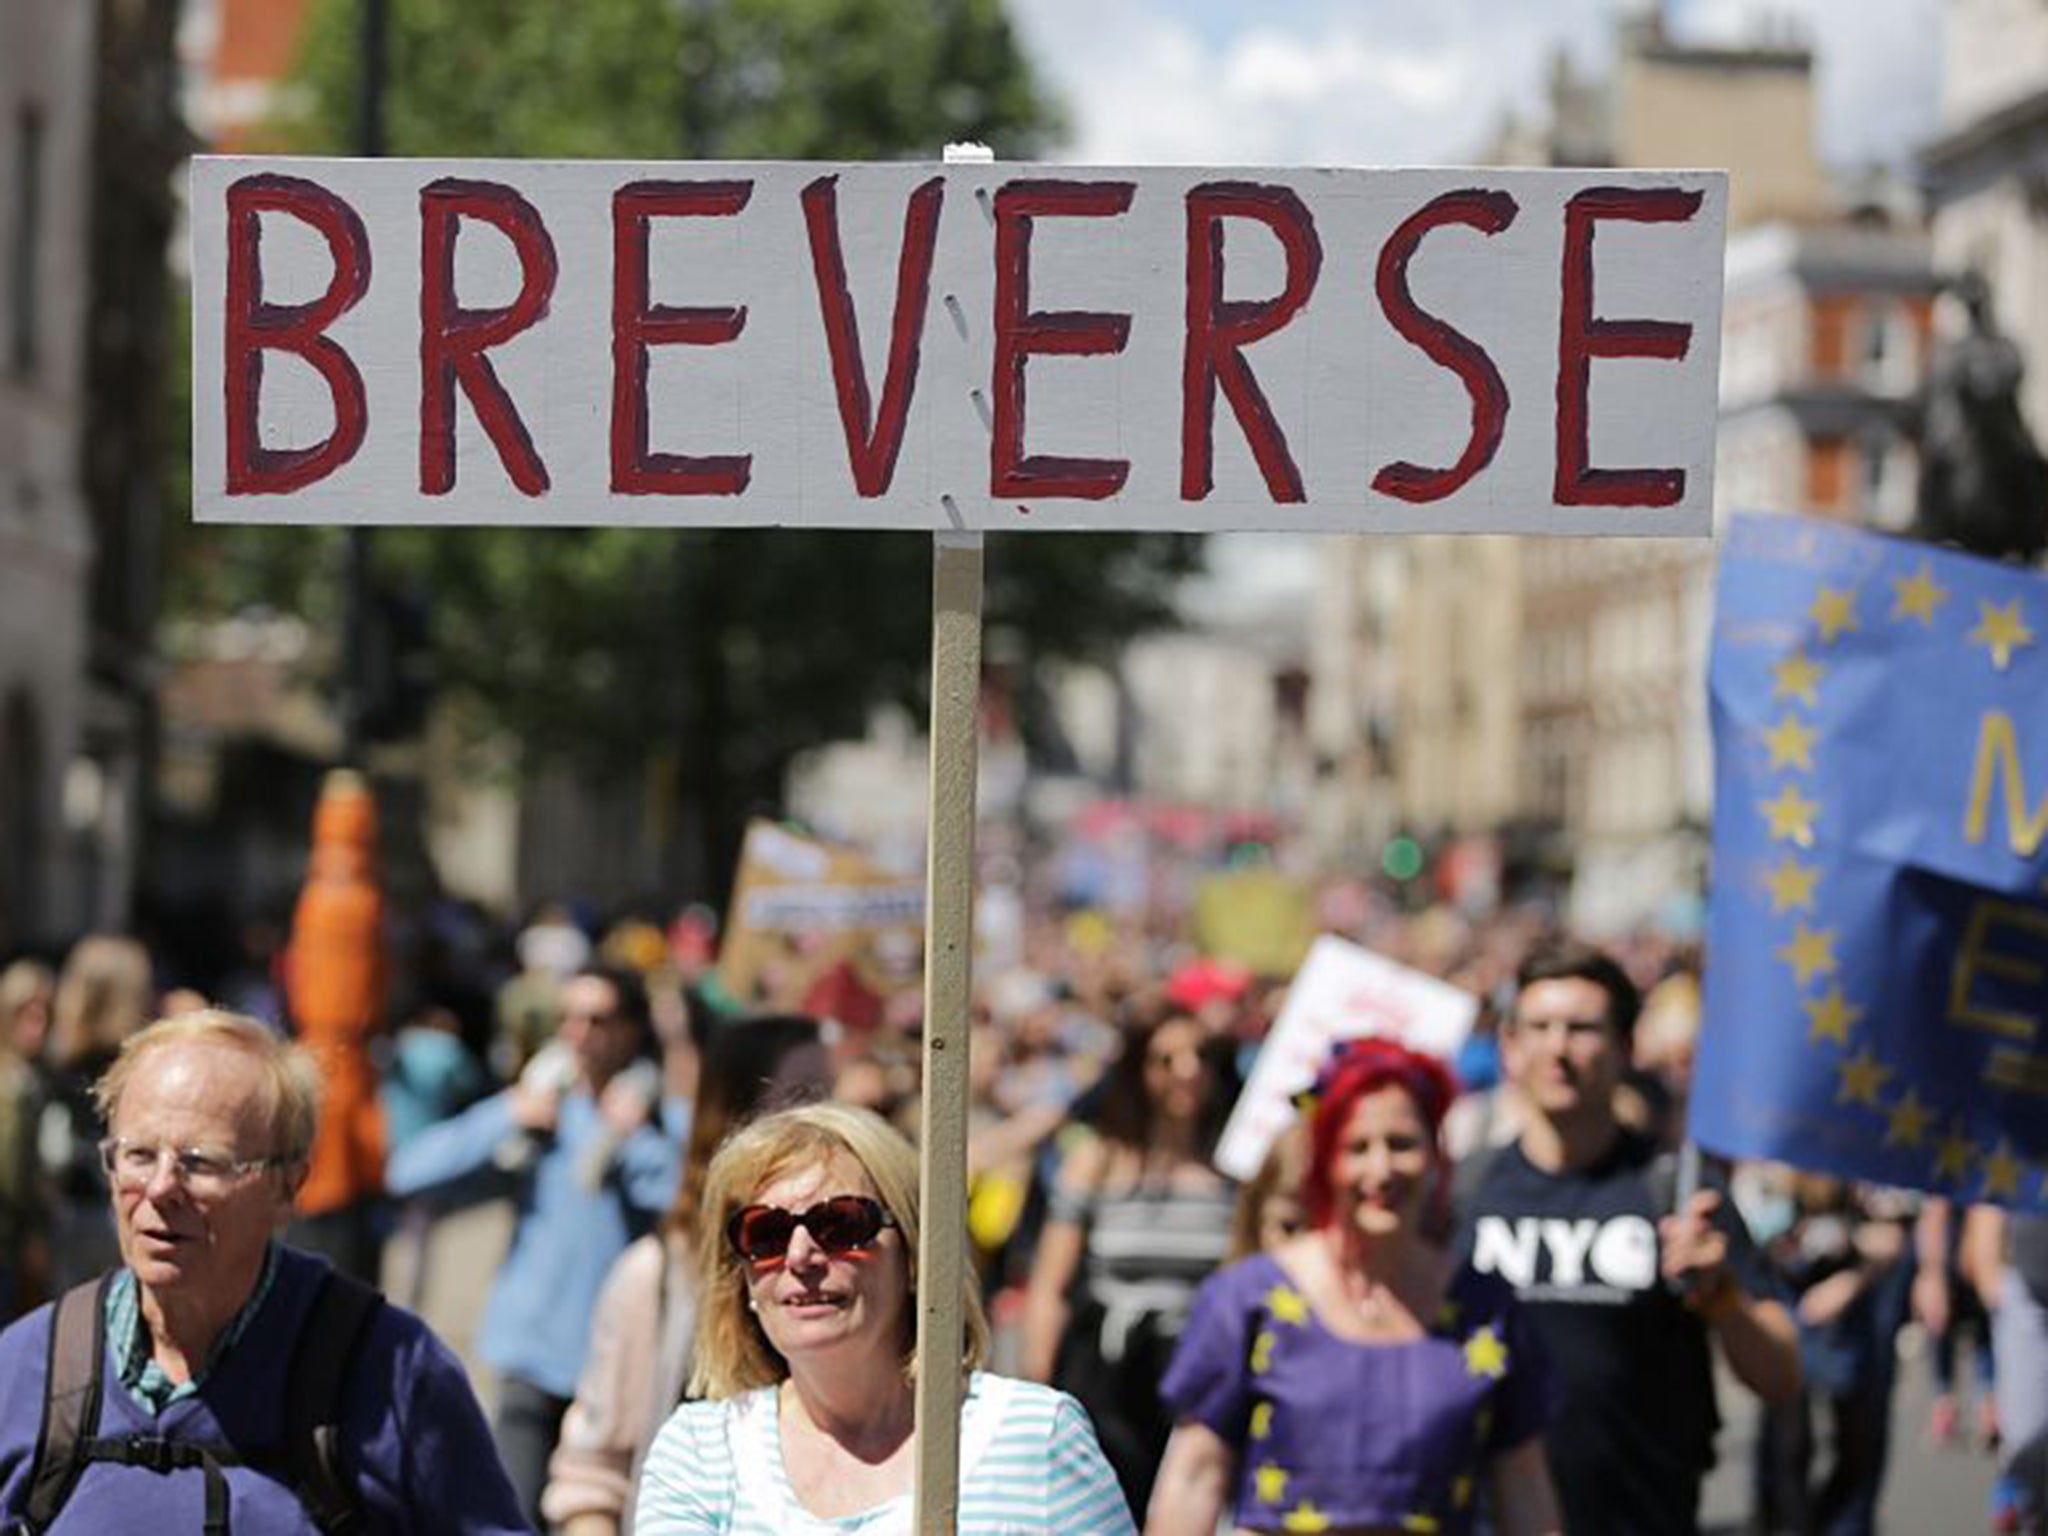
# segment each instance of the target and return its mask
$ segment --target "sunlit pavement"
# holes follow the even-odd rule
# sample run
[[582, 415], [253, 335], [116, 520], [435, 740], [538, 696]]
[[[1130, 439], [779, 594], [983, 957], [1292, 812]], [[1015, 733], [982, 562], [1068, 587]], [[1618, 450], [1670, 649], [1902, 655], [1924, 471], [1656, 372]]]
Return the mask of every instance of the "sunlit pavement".
[[[1965, 1441], [1951, 1448], [1934, 1448], [1926, 1437], [1933, 1394], [1929, 1361], [1919, 1346], [1917, 1330], [1903, 1336], [1898, 1385], [1894, 1397], [1890, 1460], [1881, 1501], [1879, 1530], [1887, 1536], [1967, 1536], [1989, 1530], [1988, 1502], [1993, 1470], [1992, 1459]], [[1712, 1536], [1744, 1531], [1751, 1506], [1751, 1461], [1758, 1415], [1753, 1400], [1723, 1370], [1719, 1396], [1726, 1421], [1719, 1443], [1720, 1458], [1703, 1497], [1703, 1528]], [[1974, 1399], [1970, 1397], [1961, 1420], [1966, 1425], [1974, 1423]]]

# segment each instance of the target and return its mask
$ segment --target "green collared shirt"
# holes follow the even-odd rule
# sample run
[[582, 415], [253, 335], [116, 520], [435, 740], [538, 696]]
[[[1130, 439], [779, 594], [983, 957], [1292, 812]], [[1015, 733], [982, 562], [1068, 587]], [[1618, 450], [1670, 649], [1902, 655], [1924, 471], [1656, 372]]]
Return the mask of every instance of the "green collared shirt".
[[152, 1340], [142, 1315], [136, 1278], [129, 1269], [120, 1270], [109, 1287], [105, 1303], [105, 1324], [121, 1382], [138, 1405], [153, 1415], [160, 1415], [172, 1405], [198, 1393], [215, 1365], [240, 1338], [272, 1289], [279, 1264], [278, 1248], [274, 1242], [267, 1247], [263, 1266], [253, 1292], [212, 1346], [201, 1368], [187, 1382], [174, 1383], [153, 1357]]

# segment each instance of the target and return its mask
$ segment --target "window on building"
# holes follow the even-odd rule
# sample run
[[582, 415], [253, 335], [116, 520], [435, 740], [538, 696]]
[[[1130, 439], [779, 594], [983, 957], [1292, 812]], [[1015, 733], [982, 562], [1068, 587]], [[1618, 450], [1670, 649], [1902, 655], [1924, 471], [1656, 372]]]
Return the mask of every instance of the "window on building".
[[38, 255], [40, 247], [44, 126], [40, 110], [32, 106], [22, 108], [17, 119], [14, 178], [15, 200], [9, 268], [9, 368], [17, 380], [32, 378], [38, 369]]

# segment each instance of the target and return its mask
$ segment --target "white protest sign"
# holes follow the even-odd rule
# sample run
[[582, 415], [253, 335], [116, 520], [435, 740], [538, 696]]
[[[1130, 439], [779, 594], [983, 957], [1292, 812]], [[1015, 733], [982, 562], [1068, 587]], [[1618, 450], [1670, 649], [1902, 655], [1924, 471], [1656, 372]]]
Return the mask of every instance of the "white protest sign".
[[1707, 534], [1711, 518], [1726, 180], [1722, 172], [1087, 168], [999, 165], [200, 159], [192, 167], [195, 509], [203, 521], [540, 525], [795, 525], [964, 531], [1152, 529]]
[[1459, 988], [1340, 939], [1326, 935], [1315, 942], [1290, 987], [1283, 1009], [1264, 1043], [1220, 1141], [1214, 1160], [1219, 1170], [1241, 1181], [1253, 1176], [1272, 1144], [1296, 1116], [1292, 1097], [1310, 1085], [1334, 1041], [1375, 1034], [1448, 1059], [1457, 1053], [1477, 1017], [1478, 999]]

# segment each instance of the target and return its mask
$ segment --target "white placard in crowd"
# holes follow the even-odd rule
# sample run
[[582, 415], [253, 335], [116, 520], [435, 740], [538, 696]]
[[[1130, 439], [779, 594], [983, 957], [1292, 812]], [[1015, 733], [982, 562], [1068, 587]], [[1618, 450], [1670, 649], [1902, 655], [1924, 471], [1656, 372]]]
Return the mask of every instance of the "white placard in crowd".
[[1284, 1006], [1260, 1052], [1218, 1146], [1214, 1164], [1228, 1176], [1242, 1181], [1253, 1176], [1272, 1144], [1295, 1117], [1294, 1095], [1311, 1084], [1333, 1041], [1376, 1034], [1448, 1059], [1454, 1058], [1476, 1020], [1480, 1000], [1464, 990], [1341, 939], [1326, 935], [1316, 940], [1289, 989]]
[[1707, 534], [1712, 506], [1726, 174], [1696, 171], [1079, 168], [1010, 164], [838, 164], [246, 159], [200, 157], [191, 168], [195, 509], [203, 521], [537, 525], [791, 525], [972, 531], [1153, 529]]

